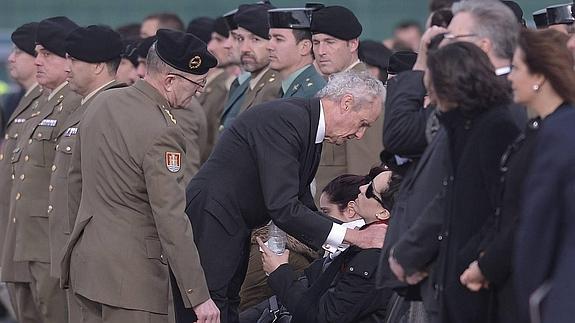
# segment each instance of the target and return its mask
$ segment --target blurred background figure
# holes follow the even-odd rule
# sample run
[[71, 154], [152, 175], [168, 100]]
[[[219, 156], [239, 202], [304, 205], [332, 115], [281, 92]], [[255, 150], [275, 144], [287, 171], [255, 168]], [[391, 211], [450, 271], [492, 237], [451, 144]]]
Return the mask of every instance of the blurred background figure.
[[572, 14], [572, 4], [563, 4], [547, 7], [546, 10], [547, 24], [548, 28], [556, 30], [562, 32], [566, 34], [573, 34], [575, 31], [575, 27], [574, 25], [575, 19]]
[[387, 80], [387, 68], [388, 70], [390, 56], [392, 55], [392, 51], [386, 47], [382, 43], [372, 40], [361, 40], [359, 47], [359, 59], [366, 64], [367, 69], [372, 75], [380, 80], [385, 83]]
[[546, 9], [542, 9], [535, 11], [532, 15], [534, 22], [535, 25], [537, 29], [542, 29], [547, 28], [548, 24], [547, 16], [547, 12]]
[[174, 13], [165, 12], [163, 13], [158, 13], [152, 14], [146, 17], [142, 22], [140, 30], [140, 37], [143, 38], [151, 37], [156, 35], [157, 30], [162, 29], [168, 29], [180, 31], [184, 31], [184, 25], [181, 19]]
[[419, 23], [415, 21], [408, 20], [399, 23], [393, 30], [393, 38], [386, 40], [383, 42], [385, 46], [394, 50], [409, 50], [416, 51], [418, 50], [421, 38], [423, 32]]

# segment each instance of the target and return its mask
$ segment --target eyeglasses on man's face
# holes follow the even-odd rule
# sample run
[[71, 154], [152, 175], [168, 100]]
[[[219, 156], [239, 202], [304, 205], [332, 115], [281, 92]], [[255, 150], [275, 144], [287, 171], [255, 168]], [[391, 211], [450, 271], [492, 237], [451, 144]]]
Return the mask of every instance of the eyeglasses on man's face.
[[194, 81], [180, 74], [176, 73], [168, 73], [168, 75], [172, 75], [180, 77], [188, 81], [201, 88], [202, 88], [206, 85], [207, 79], [206, 81], [205, 77], [201, 83], [199, 82]]

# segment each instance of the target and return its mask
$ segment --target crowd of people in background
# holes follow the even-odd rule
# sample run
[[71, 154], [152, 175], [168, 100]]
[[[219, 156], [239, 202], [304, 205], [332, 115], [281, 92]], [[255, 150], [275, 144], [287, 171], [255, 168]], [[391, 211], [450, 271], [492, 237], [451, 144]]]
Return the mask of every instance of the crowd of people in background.
[[[389, 40], [362, 39], [363, 24], [348, 7], [308, 3], [298, 8], [278, 8], [268, 1], [244, 4], [216, 18], [196, 17], [186, 25], [175, 13], [157, 13], [116, 29], [101, 25], [80, 26], [66, 16], [51, 17], [19, 26], [12, 34], [13, 50], [9, 57], [9, 74], [22, 90], [3, 99], [0, 116], [0, 300], [7, 322], [34, 323], [198, 322], [263, 323], [280, 322], [511, 323], [570, 322], [575, 315], [575, 203], [575, 147], [571, 142], [575, 133], [575, 3], [553, 5], [531, 14], [536, 28], [528, 28], [520, 5], [513, 1], [431, 0], [425, 28], [410, 20], [398, 24]], [[278, 228], [285, 232], [285, 249], [273, 250]]]

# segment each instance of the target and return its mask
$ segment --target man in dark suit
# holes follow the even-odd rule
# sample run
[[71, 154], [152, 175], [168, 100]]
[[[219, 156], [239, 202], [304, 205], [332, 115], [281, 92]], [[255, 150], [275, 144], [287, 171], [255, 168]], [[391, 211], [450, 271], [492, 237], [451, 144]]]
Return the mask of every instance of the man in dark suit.
[[[222, 322], [238, 322], [238, 293], [244, 277], [247, 264], [251, 230], [265, 224], [271, 219], [283, 230], [312, 247], [330, 249], [336, 247], [344, 241], [362, 247], [382, 246], [385, 226], [374, 226], [369, 230], [359, 231], [347, 229], [316, 213], [309, 186], [313, 179], [318, 166], [323, 140], [340, 145], [349, 139], [361, 139], [369, 126], [377, 120], [381, 111], [384, 90], [381, 82], [365, 73], [361, 74], [351, 71], [334, 76], [322, 91], [318, 94], [319, 98], [308, 99], [292, 98], [263, 104], [250, 110], [238, 118], [222, 135], [210, 158], [189, 184], [187, 190], [188, 204], [186, 210], [192, 224], [195, 240], [206, 277], [211, 296], [220, 309]], [[176, 298], [176, 312], [181, 314], [178, 303]]]

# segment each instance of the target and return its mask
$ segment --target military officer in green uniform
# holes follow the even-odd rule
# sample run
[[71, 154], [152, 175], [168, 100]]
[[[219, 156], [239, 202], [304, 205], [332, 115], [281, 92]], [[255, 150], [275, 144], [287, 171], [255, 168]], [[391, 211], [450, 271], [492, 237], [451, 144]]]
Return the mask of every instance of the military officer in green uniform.
[[[327, 75], [349, 70], [353, 70], [357, 72], [367, 72], [366, 66], [358, 58], [359, 37], [362, 31], [362, 27], [356, 16], [347, 8], [340, 6], [327, 6], [317, 10], [312, 13], [311, 29], [315, 59], [322, 74]], [[383, 121], [380, 117], [365, 134], [362, 140], [349, 141], [341, 145], [327, 144], [323, 146], [320, 165], [316, 174], [317, 190], [321, 191], [329, 181], [338, 176], [346, 173], [359, 174], [366, 174], [371, 167], [380, 164], [379, 155], [383, 148], [382, 139]], [[319, 202], [319, 194], [315, 195], [316, 204]]]
[[76, 151], [72, 156], [68, 191], [81, 192], [79, 204], [71, 204], [70, 212], [78, 214], [65, 250], [61, 268], [61, 282], [63, 287], [71, 289], [74, 301], [81, 307], [80, 317], [72, 318], [73, 322], [123, 323], [128, 322], [169, 322], [169, 267], [176, 280], [171, 287], [180, 294], [186, 307], [193, 308], [200, 322], [211, 322], [219, 319], [219, 313], [209, 294], [193, 237], [191, 225], [185, 213], [185, 187], [191, 177], [186, 140], [174, 111], [187, 105], [199, 89], [205, 85], [206, 73], [218, 63], [208, 51], [204, 43], [193, 35], [175, 31], [162, 29], [157, 32], [157, 41], [148, 52], [146, 76], [130, 87], [108, 90], [95, 97], [86, 112], [77, 136]]
[[[53, 164], [57, 136], [67, 118], [80, 104], [81, 97], [72, 91], [67, 82], [65, 40], [68, 34], [79, 26], [65, 17], [53, 17], [41, 21], [38, 26], [36, 38], [36, 48], [37, 56], [35, 62], [37, 69], [36, 79], [48, 94], [37, 109], [25, 123], [10, 158], [13, 178], [9, 218], [2, 261], [2, 280], [8, 283], [9, 291], [17, 301], [16, 308], [35, 306], [36, 311], [41, 317], [41, 322], [67, 322], [67, 304], [65, 292], [59, 286], [59, 280], [50, 276], [50, 261], [48, 223], [48, 189], [51, 173], [56, 169]], [[22, 270], [28, 271], [31, 277], [30, 281], [18, 279]], [[20, 322], [28, 322], [29, 318], [24, 317]]]
[[[16, 148], [17, 140], [22, 134], [23, 125], [33, 113], [38, 112], [40, 100], [44, 100], [42, 88], [38, 84], [36, 80], [36, 69], [34, 62], [36, 54], [35, 49], [35, 41], [38, 22], [33, 22], [22, 25], [13, 32], [11, 36], [14, 47], [8, 59], [10, 76], [23, 87], [26, 91], [12, 114], [8, 118], [0, 153], [0, 260], [2, 253], [6, 231], [8, 224], [11, 200], [10, 195], [12, 184], [12, 166], [11, 161], [12, 151]], [[15, 293], [10, 293], [12, 306], [17, 318], [22, 322], [26, 322], [23, 318], [28, 317], [39, 322], [40, 317], [32, 303], [27, 303], [32, 295], [22, 295], [22, 301], [17, 301]], [[32, 282], [25, 263], [20, 263], [19, 267], [14, 267], [11, 273], [11, 281]]]
[[[66, 48], [68, 59], [67, 69], [70, 88], [76, 93], [82, 97], [79, 107], [68, 116], [59, 131], [55, 136], [57, 142], [54, 163], [55, 169], [51, 176], [49, 189], [49, 202], [48, 209], [50, 246], [51, 276], [60, 279], [60, 264], [62, 257], [62, 252], [74, 224], [76, 215], [68, 212], [68, 202], [76, 204], [80, 197], [78, 191], [68, 191], [68, 174], [71, 157], [76, 150], [75, 144], [81, 120], [90, 103], [102, 91], [121, 86], [115, 80], [115, 76], [121, 57], [123, 45], [119, 34], [108, 27], [94, 25], [78, 28], [68, 36]], [[69, 306], [71, 311], [73, 306]]]
[[302, 9], [273, 9], [268, 11], [270, 27], [270, 39], [268, 46], [270, 61], [270, 67], [278, 72], [282, 81], [282, 85], [281, 89], [282, 97], [298, 97], [309, 98], [314, 96], [326, 83], [322, 76], [318, 73], [313, 65], [313, 56], [310, 26], [310, 19], [313, 9], [300, 8]]

